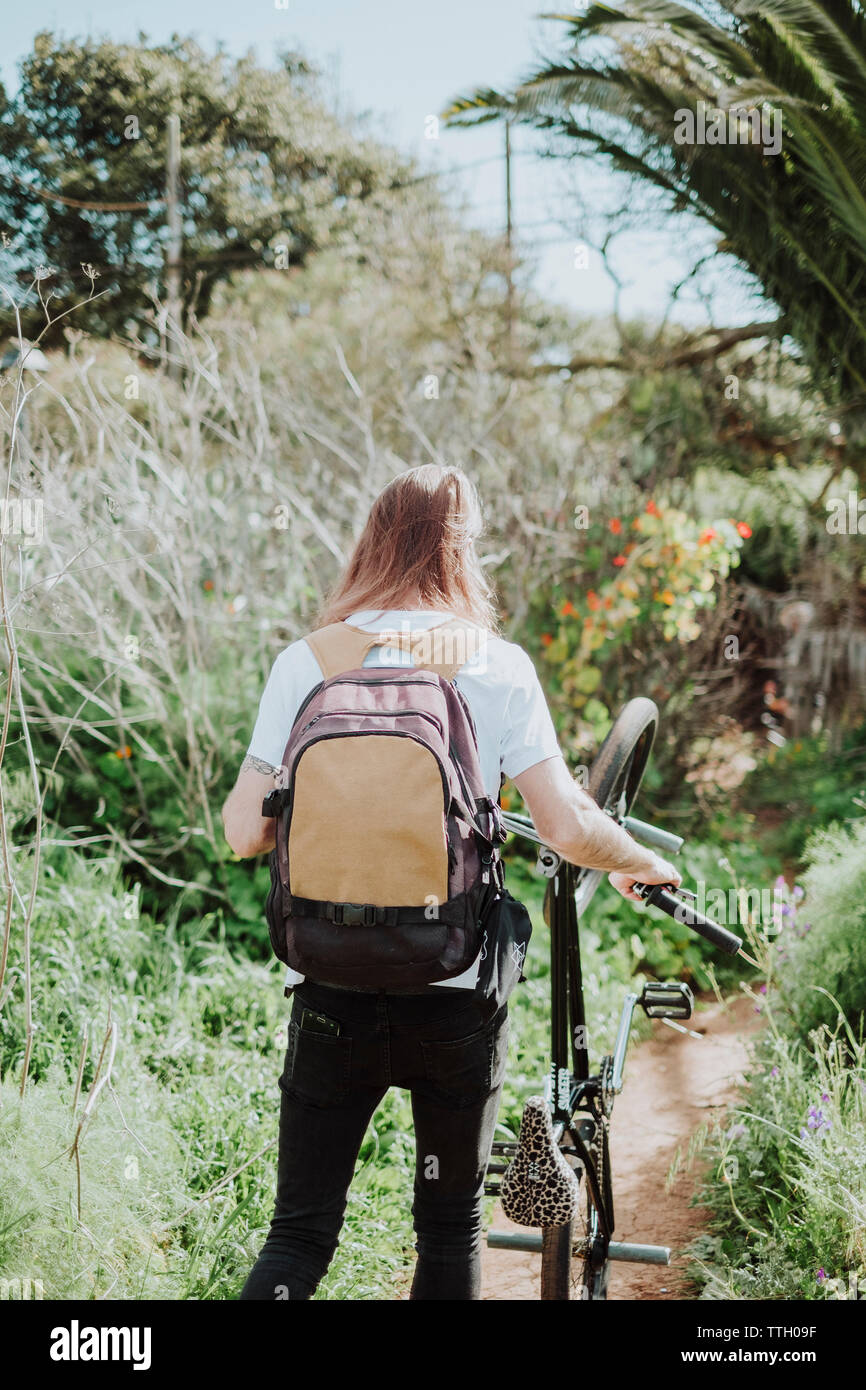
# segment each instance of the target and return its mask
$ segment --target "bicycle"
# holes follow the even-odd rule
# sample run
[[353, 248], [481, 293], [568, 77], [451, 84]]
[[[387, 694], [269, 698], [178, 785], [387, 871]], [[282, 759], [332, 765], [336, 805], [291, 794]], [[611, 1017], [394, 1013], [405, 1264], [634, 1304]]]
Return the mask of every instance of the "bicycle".
[[[551, 1059], [543, 1096], [527, 1100], [518, 1141], [493, 1143], [485, 1193], [502, 1196], [505, 1213], [524, 1225], [540, 1228], [537, 1233], [488, 1232], [489, 1247], [541, 1252], [541, 1300], [569, 1300], [575, 1282], [581, 1299], [605, 1300], [612, 1260], [668, 1265], [671, 1251], [666, 1247], [613, 1241], [615, 1221], [608, 1130], [615, 1097], [622, 1090], [625, 1061], [635, 1008], [641, 1006], [649, 1017], [673, 1020], [690, 1018], [694, 999], [683, 982], [647, 982], [640, 995], [629, 991], [623, 1005], [613, 1052], [603, 1058], [596, 1074], [590, 1073], [578, 924], [605, 872], [572, 866], [543, 844], [529, 817], [502, 812], [503, 827], [539, 846], [538, 869], [549, 879], [543, 913], [550, 930], [551, 972]], [[601, 807], [640, 842], [665, 854], [679, 853], [684, 839], [631, 816], [656, 734], [659, 710], [650, 699], [631, 699], [615, 721], [589, 771], [587, 790]], [[729, 955], [741, 952], [742, 939], [689, 906], [689, 890], [661, 885], [634, 885], [640, 897], [682, 921]], [[562, 1220], [548, 1219], [558, 1209]]]

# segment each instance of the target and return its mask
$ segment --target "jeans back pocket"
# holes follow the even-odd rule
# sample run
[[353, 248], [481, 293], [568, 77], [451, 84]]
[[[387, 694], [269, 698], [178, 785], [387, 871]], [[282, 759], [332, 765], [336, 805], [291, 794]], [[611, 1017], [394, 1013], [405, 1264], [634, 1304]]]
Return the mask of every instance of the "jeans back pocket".
[[508, 1029], [507, 1019], [497, 1016], [480, 1030], [466, 1037], [452, 1040], [421, 1040], [426, 1076], [431, 1096], [444, 1105], [459, 1108], [479, 1103], [489, 1096], [503, 1078]]
[[338, 1105], [348, 1097], [351, 1084], [351, 1064], [352, 1042], [350, 1037], [322, 1033], [300, 1028], [293, 1018], [289, 1025], [287, 1049], [284, 1068], [280, 1083], [281, 1089], [304, 1104], [319, 1108]]

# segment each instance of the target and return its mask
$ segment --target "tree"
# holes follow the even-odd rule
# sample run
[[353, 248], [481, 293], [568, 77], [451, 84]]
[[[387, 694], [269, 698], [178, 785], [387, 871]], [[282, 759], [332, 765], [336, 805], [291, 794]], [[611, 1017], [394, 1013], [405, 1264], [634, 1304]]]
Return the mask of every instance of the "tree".
[[551, 58], [509, 94], [485, 89], [457, 99], [446, 114], [454, 125], [507, 116], [561, 136], [566, 153], [593, 151], [627, 174], [658, 189], [673, 211], [689, 209], [719, 230], [720, 248], [737, 256], [757, 277], [767, 297], [782, 309], [781, 327], [793, 338], [826, 398], [848, 413], [848, 434], [862, 438], [866, 417], [866, 17], [857, 0], [722, 0], [712, 7], [661, 0], [629, 0], [618, 6], [591, 4], [583, 16], [557, 15], [568, 27], [570, 52]]
[[[398, 184], [407, 167], [395, 153], [347, 128], [326, 108], [315, 72], [296, 54], [283, 54], [275, 70], [258, 66], [250, 55], [233, 61], [220, 49], [209, 55], [192, 39], [173, 36], [168, 44], [119, 44], [107, 41], [61, 41], [42, 31], [21, 67], [20, 90], [8, 98], [0, 87], [0, 221], [4, 230], [0, 267], [19, 292], [38, 276], [40, 294], [52, 293], [51, 318], [89, 293], [88, 265], [96, 269], [101, 297], [75, 313], [76, 326], [107, 334], [146, 311], [150, 295], [163, 293], [167, 117], [179, 113], [182, 127], [183, 294], [185, 306], [206, 313], [215, 285], [240, 267], [258, 264], [298, 266], [315, 250], [361, 228], [369, 194]], [[24, 326], [32, 334], [44, 326], [46, 316], [31, 293]], [[57, 339], [63, 322], [47, 335]]]

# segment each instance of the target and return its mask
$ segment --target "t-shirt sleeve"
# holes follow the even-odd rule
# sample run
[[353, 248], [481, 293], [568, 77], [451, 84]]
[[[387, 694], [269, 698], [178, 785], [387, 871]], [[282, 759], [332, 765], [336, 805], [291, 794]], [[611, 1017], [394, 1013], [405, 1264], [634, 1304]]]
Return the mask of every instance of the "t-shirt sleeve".
[[275, 768], [280, 767], [288, 738], [301, 703], [306, 695], [323, 677], [311, 650], [305, 642], [297, 641], [281, 652], [274, 662], [259, 703], [258, 714], [246, 755], [262, 760]]
[[513, 779], [537, 763], [561, 755], [559, 743], [547, 702], [532, 660], [521, 648], [517, 648], [512, 684], [506, 706], [504, 727], [500, 748], [500, 766], [506, 777]]

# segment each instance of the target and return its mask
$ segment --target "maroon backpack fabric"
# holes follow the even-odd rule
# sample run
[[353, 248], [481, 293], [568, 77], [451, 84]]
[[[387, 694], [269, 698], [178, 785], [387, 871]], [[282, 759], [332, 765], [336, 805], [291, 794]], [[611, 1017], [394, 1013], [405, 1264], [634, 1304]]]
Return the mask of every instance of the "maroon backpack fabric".
[[[272, 947], [282, 961], [316, 982], [356, 989], [418, 992], [464, 972], [479, 954], [486, 916], [503, 883], [499, 846], [505, 838], [498, 807], [484, 791], [473, 715], [452, 679], [457, 661], [427, 661], [424, 666], [363, 667], [363, 653], [384, 638], [339, 624], [307, 638], [326, 676], [299, 709], [283, 755], [283, 787], [266, 797], [262, 814], [276, 816], [267, 917]], [[347, 658], [358, 664], [342, 670]]]

